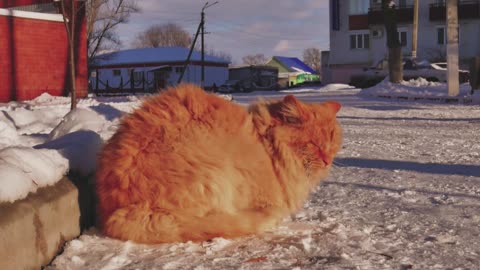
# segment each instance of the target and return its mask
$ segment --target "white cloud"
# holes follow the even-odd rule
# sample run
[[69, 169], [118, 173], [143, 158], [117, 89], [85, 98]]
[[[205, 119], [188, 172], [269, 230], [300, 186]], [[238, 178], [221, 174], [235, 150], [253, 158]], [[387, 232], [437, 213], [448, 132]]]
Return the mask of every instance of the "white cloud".
[[[205, 36], [207, 47], [233, 55], [234, 61], [239, 62], [242, 57], [248, 54], [262, 53], [268, 57], [278, 53], [295, 57], [301, 57], [304, 48], [317, 47], [323, 50], [328, 48], [329, 33], [328, 10], [328, 0], [258, 0], [252, 1], [223, 0], [206, 10], [206, 29], [210, 34]], [[188, 0], [142, 0], [137, 2], [142, 9], [142, 13], [135, 14], [127, 25], [123, 25], [118, 28], [118, 32], [126, 49], [130, 45], [137, 32], [153, 24], [161, 24], [171, 22], [178, 24], [188, 31], [193, 36], [197, 28], [200, 18], [200, 12], [204, 2]]]
[[313, 10], [303, 10], [301, 11], [300, 11], [292, 13], [291, 17], [294, 19], [307, 19], [315, 15]]
[[286, 51], [290, 48], [290, 44], [288, 40], [281, 40], [281, 41], [277, 43], [273, 50], [276, 53], [282, 53]]

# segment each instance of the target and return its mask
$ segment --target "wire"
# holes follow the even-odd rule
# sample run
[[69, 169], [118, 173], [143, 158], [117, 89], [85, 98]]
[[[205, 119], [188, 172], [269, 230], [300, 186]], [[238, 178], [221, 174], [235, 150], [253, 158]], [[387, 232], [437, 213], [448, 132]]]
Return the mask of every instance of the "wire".
[[[212, 26], [210, 31], [216, 31], [215, 27], [219, 28], [221, 32], [222, 30], [220, 29], [224, 29], [229, 31], [227, 32], [234, 32], [248, 35], [264, 39], [274, 39], [294, 41], [318, 41], [322, 39], [319, 37], [315, 38], [297, 37], [287, 37], [284, 35], [279, 34], [279, 35], [264, 34], [260, 34], [258, 33], [245, 30], [241, 30], [242, 26], [246, 27], [251, 25], [241, 24], [239, 24], [226, 21], [221, 21], [223, 22], [211, 22], [205, 25]], [[233, 27], [229, 27], [226, 25], [229, 25]]]

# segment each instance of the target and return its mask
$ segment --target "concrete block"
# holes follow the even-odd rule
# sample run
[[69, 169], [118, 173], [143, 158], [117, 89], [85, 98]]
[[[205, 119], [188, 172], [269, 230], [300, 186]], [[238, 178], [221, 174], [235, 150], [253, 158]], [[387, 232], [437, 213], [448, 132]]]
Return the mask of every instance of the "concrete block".
[[80, 233], [80, 211], [78, 199], [78, 190], [73, 183], [66, 178], [64, 178], [53, 186], [42, 188], [38, 190], [35, 194], [31, 194], [25, 199], [11, 203], [0, 203], [0, 269], [39, 269], [43, 266], [47, 265], [62, 249], [65, 242], [78, 237]]

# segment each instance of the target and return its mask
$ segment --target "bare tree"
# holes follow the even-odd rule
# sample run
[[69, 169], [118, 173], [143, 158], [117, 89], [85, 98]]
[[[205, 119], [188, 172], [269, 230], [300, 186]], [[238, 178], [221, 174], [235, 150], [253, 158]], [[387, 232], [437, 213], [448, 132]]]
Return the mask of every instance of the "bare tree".
[[191, 45], [192, 39], [189, 33], [180, 26], [176, 24], [172, 23], [156, 25], [151, 26], [147, 29], [137, 35], [135, 40], [132, 44], [133, 47], [140, 48], [172, 47], [185, 47], [187, 48]]
[[216, 57], [222, 59], [231, 63], [232, 61], [232, 55], [226, 52], [222, 51], [215, 50], [213, 49], [209, 49], [207, 53], [208, 55]]
[[314, 70], [319, 74], [320, 74], [321, 66], [321, 53], [319, 49], [318, 48], [310, 47], [312, 48], [308, 48], [303, 51], [303, 59], [304, 63], [311, 67]]
[[242, 58], [243, 63], [249, 65], [261, 65], [266, 63], [267, 59], [264, 54], [256, 54], [254, 55], [247, 55]]
[[[68, 86], [71, 97], [71, 110], [75, 110], [77, 102], [76, 97], [76, 59], [75, 55], [76, 49], [75, 45], [77, 44], [76, 35], [76, 28], [78, 13], [76, 13], [80, 11], [84, 8], [83, 4], [79, 3], [75, 4], [76, 1], [72, 0], [58, 0], [54, 2], [58, 2], [60, 6], [60, 10], [62, 14], [67, 36], [68, 50], [68, 54], [69, 72], [67, 78], [68, 78], [69, 86]], [[82, 20], [80, 19], [78, 23], [81, 23]]]
[[387, 42], [388, 52], [389, 74], [390, 82], [395, 83], [400, 83], [403, 79], [402, 55], [402, 51], [401, 44], [399, 38], [397, 25], [396, 12], [396, 8], [393, 0], [382, 0], [382, 8], [384, 20], [384, 24], [386, 29]]
[[117, 49], [121, 44], [120, 40], [115, 30], [116, 26], [120, 24], [127, 23], [131, 14], [140, 11], [135, 0], [85, 0], [87, 21], [87, 41], [89, 65], [99, 52]]

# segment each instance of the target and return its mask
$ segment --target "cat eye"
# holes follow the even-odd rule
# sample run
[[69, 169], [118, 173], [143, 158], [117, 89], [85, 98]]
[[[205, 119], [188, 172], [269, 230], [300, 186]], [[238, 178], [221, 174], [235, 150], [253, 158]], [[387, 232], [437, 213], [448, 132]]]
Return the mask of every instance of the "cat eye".
[[301, 123], [300, 119], [295, 117], [287, 116], [286, 118], [285, 116], [285, 120], [287, 123], [294, 124], [299, 124]]

